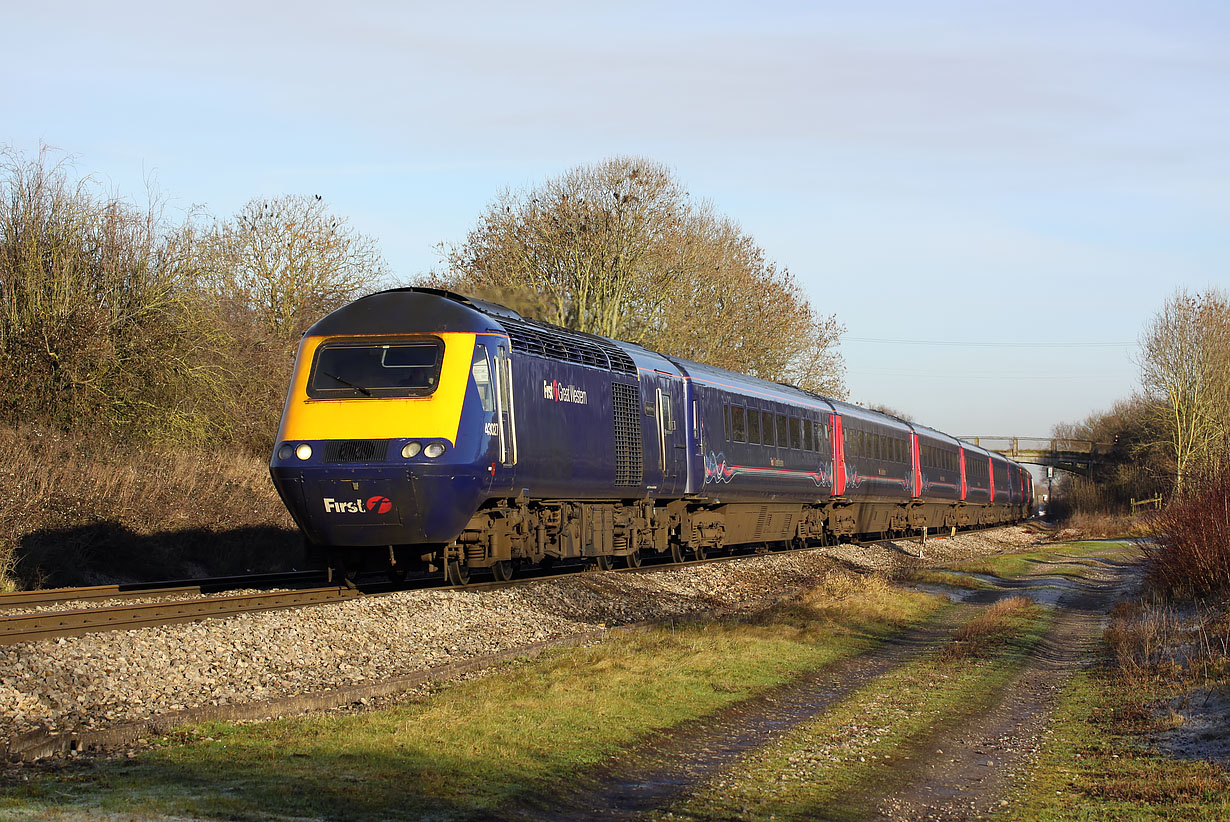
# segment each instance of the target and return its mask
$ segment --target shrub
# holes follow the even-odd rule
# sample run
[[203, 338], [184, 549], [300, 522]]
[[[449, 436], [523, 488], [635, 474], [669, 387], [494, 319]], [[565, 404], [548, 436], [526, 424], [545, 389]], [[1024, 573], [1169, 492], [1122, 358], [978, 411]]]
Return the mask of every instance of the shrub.
[[1189, 481], [1183, 493], [1175, 497], [1166, 508], [1152, 515], [1147, 521], [1155, 539], [1143, 546], [1147, 561], [1146, 582], [1162, 595], [1173, 598], [1192, 598], [1230, 591], [1230, 461], [1223, 460], [1220, 465]]

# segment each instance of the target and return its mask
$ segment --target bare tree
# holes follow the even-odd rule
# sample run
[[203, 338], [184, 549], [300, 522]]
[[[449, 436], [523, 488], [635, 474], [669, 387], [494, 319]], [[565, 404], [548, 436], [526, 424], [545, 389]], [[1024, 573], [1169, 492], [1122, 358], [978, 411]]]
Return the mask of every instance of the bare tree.
[[1224, 293], [1214, 290], [1194, 296], [1180, 290], [1167, 301], [1142, 334], [1139, 361], [1143, 389], [1156, 403], [1175, 464], [1175, 489], [1182, 490], [1187, 478], [1196, 467], [1220, 459], [1230, 430], [1230, 303]]
[[330, 214], [320, 196], [288, 195], [273, 199], [253, 199], [230, 221], [218, 221], [205, 239], [203, 264], [221, 301], [237, 301], [253, 310], [268, 332], [281, 339], [295, 340], [312, 321], [368, 291], [387, 275], [387, 268], [373, 239], [354, 230], [345, 219]]
[[441, 247], [448, 271], [428, 276], [429, 283], [501, 302], [531, 317], [578, 330], [638, 343], [660, 351], [838, 396], [844, 395], [842, 360], [837, 350], [841, 326], [815, 310], [792, 275], [766, 259], [763, 250], [731, 220], [715, 215], [710, 204], [695, 204], [665, 166], [642, 158], [618, 157], [595, 165], [578, 167], [525, 192], [505, 191], [488, 207], [463, 243]]
[[893, 408], [885, 404], [876, 403], [868, 406], [869, 410], [875, 411], [892, 416], [907, 422], [915, 422], [914, 417], [906, 413]]

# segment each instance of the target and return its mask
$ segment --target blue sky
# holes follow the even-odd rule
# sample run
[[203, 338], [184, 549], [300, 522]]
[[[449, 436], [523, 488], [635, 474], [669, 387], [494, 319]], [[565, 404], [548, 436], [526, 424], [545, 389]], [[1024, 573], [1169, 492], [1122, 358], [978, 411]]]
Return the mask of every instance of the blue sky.
[[1058, 421], [1079, 419], [1136, 389], [1135, 341], [1144, 324], [1174, 289], [1230, 286], [1230, 6], [1222, 2], [1114, 2], [620, 3], [597, 9], [582, 3], [233, 3], [51, 3], [5, 5], [8, 81], [0, 93], [0, 142], [32, 154], [42, 141], [77, 156], [77, 165], [122, 193], [140, 197], [150, 176], [175, 204], [230, 216], [252, 197], [292, 193], [317, 194], [379, 243], [396, 274], [407, 279], [438, 264], [437, 243], [460, 240], [499, 189], [528, 186], [575, 165], [626, 153], [671, 165], [690, 192], [740, 222], [773, 259], [796, 274], [817, 306], [847, 325], [843, 347], [851, 399], [894, 406], [952, 434], [1045, 434]]

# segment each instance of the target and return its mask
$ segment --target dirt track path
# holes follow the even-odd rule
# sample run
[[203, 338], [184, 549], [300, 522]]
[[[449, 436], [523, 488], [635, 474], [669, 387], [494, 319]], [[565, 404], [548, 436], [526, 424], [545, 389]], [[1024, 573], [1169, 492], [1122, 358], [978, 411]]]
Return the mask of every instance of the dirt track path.
[[[1135, 581], [1136, 568], [1109, 558], [1087, 555], [1079, 559], [1085, 567], [1083, 580], [1065, 583], [1055, 603], [1057, 618], [1030, 660], [984, 712], [950, 726], [916, 746], [916, 754], [901, 775], [903, 787], [879, 799], [871, 818], [897, 821], [976, 819], [1011, 803], [1003, 793], [1013, 775], [1035, 754], [1058, 696], [1070, 676], [1095, 653], [1105, 617], [1116, 598]], [[1027, 578], [1017, 587], [1019, 593], [1033, 593]]]
[[911, 660], [940, 642], [971, 612], [969, 608], [955, 608], [933, 624], [906, 633], [872, 651], [838, 663], [743, 702], [715, 717], [651, 737], [629, 756], [621, 757], [584, 779], [577, 790], [566, 795], [545, 797], [540, 802], [500, 815], [502, 819], [576, 820], [589, 818], [607, 820], [637, 819], [643, 814], [666, 807], [696, 785], [734, 763], [742, 755], [776, 739], [800, 723], [810, 720], [866, 683]]
[[[1036, 750], [1059, 693], [1069, 676], [1091, 656], [1101, 632], [1102, 619], [1118, 594], [1135, 579], [1135, 567], [1096, 553], [1070, 557], [1056, 555], [1053, 563], [1038, 563], [1027, 577], [1009, 582], [996, 590], [978, 592], [938, 622], [916, 630], [859, 657], [847, 660], [736, 706], [717, 717], [654, 737], [584, 778], [566, 795], [553, 795], [498, 814], [499, 819], [635, 819], [667, 809], [724, 770], [737, 770], [739, 757], [772, 743], [797, 725], [813, 719], [850, 694], [946, 641], [953, 627], [969, 617], [977, 605], [1015, 594], [1026, 594], [1058, 610], [1050, 629], [1022, 670], [993, 697], [988, 708], [964, 720], [955, 721], [903, 753], [889, 783], [869, 785], [852, 793], [834, 816], [899, 821], [976, 819], [1002, 807], [1008, 782]], [[1054, 564], [1081, 564], [1081, 577], [1054, 576]], [[826, 810], [818, 808], [814, 818], [824, 819]]]

